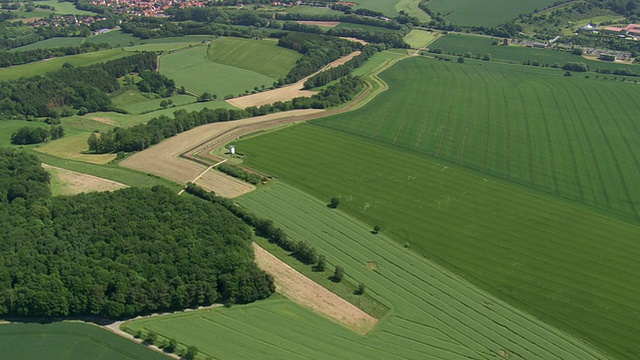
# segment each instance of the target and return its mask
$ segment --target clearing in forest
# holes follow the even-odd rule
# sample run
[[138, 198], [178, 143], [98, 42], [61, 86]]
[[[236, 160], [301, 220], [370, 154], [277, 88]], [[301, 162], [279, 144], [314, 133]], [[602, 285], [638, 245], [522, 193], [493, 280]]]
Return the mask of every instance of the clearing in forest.
[[126, 187], [124, 184], [110, 180], [61, 168], [42, 163], [42, 167], [51, 174], [52, 191], [53, 195], [72, 195], [89, 192], [98, 191], [111, 191], [120, 189]]

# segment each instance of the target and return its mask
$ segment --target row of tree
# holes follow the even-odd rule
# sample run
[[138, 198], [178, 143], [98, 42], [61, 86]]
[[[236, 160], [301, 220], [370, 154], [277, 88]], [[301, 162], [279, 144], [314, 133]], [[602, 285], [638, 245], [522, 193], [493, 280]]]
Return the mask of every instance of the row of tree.
[[66, 56], [98, 51], [112, 48], [108, 44], [104, 43], [98, 44], [88, 42], [78, 46], [60, 47], [49, 49], [38, 49], [23, 51], [8, 52], [4, 51], [0, 52], [0, 67], [7, 67], [15, 65], [19, 65], [56, 57]]
[[249, 228], [222, 205], [191, 197], [179, 197], [169, 189], [162, 187], [147, 189], [129, 188], [113, 192], [92, 193], [62, 197], [50, 197], [49, 176], [40, 166], [38, 159], [26, 153], [0, 148], [0, 316], [25, 316], [34, 317], [95, 315], [116, 318], [209, 305], [216, 302], [245, 303], [270, 296], [274, 290], [273, 278], [255, 266], [251, 246], [252, 234]]
[[308, 79], [304, 84], [304, 89], [309, 89], [322, 86], [332, 81], [348, 75], [355, 69], [361, 66], [372, 56], [381, 50], [380, 46], [372, 45], [367, 45], [362, 48], [362, 52], [344, 64], [321, 72]]
[[117, 127], [104, 133], [92, 133], [88, 139], [88, 146], [90, 151], [95, 153], [128, 152], [141, 151], [167, 138], [201, 125], [212, 123], [239, 119], [252, 116], [256, 116], [295, 109], [322, 108], [332, 107], [349, 101], [365, 87], [366, 83], [359, 77], [347, 76], [335, 84], [309, 98], [301, 97], [285, 102], [279, 101], [271, 105], [264, 105], [260, 107], [250, 107], [243, 110], [227, 109], [220, 108], [213, 110], [207, 108], [189, 113], [183, 110], [175, 111], [173, 120], [165, 115], [151, 119], [147, 124], [141, 124], [128, 128]]
[[264, 177], [254, 173], [251, 173], [237, 166], [227, 164], [223, 163], [217, 167], [218, 170], [226, 174], [234, 177], [249, 183], [256, 185], [266, 180]]
[[26, 126], [19, 129], [11, 135], [11, 143], [17, 145], [23, 145], [41, 143], [49, 140], [49, 139], [53, 140], [61, 138], [64, 136], [64, 128], [59, 125], [57, 126], [51, 126], [50, 128], [42, 127], [32, 127]]

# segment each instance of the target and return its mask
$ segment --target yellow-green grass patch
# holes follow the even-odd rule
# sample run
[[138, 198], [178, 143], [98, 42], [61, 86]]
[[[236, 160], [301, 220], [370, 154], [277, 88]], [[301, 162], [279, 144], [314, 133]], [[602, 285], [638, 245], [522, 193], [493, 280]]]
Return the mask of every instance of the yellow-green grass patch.
[[421, 0], [401, 0], [394, 6], [398, 12], [403, 11], [409, 15], [417, 18], [420, 22], [425, 23], [430, 21], [431, 17], [421, 9], [417, 6], [420, 4]]
[[84, 153], [88, 150], [87, 140], [90, 134], [87, 132], [76, 133], [56, 140], [50, 141], [34, 148], [35, 151], [46, 153], [57, 157], [96, 164], [105, 164], [115, 159], [116, 155], [114, 154], [88, 154]]
[[410, 48], [417, 49], [422, 48], [435, 39], [435, 35], [431, 32], [423, 30], [419, 30], [413, 29], [404, 37], [404, 41], [412, 47]]

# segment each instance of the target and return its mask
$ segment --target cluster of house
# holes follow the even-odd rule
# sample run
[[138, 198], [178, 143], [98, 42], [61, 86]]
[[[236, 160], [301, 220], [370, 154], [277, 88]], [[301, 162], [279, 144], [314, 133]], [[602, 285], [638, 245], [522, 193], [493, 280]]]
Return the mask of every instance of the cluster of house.
[[96, 16], [65, 15], [52, 15], [52, 16], [40, 18], [29, 24], [34, 27], [43, 26], [48, 26], [63, 27], [73, 25], [83, 25], [90, 26], [98, 21], [106, 20], [106, 17]]
[[94, 5], [109, 6], [115, 13], [122, 14], [145, 16], [162, 16], [166, 10], [177, 5], [181, 8], [190, 7], [203, 7], [210, 1], [190, 0], [162, 0], [158, 1], [144, 0], [91, 0], [90, 2]]

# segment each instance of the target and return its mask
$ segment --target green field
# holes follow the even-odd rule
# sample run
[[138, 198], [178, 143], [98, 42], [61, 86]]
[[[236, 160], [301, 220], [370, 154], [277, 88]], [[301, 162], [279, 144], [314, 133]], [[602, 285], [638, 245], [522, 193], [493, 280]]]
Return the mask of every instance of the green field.
[[[409, 243], [411, 249], [461, 275], [477, 285], [541, 319], [570, 332], [619, 357], [640, 351], [640, 303], [634, 300], [640, 295], [639, 262], [640, 248], [637, 244], [640, 228], [543, 195], [526, 191], [517, 186], [494, 181], [411, 152], [394, 150], [389, 145], [377, 145], [366, 139], [313, 124], [305, 124], [235, 143], [237, 149], [245, 155], [245, 164], [290, 183], [326, 201], [334, 195], [343, 199], [342, 208], [371, 226], [381, 224], [384, 232], [401, 244]], [[390, 112], [394, 108], [382, 98], [392, 90], [380, 94], [380, 99], [353, 113], [384, 103]], [[278, 213], [278, 206], [272, 206], [273, 217]]]
[[86, 39], [87, 42], [98, 43], [107, 43], [113, 47], [121, 47], [138, 45], [143, 41], [133, 36], [134, 35], [124, 33], [120, 30], [113, 30], [102, 34], [91, 36]]
[[478, 54], [482, 55], [488, 53], [492, 55], [492, 61], [497, 60], [520, 64], [528, 60], [532, 61], [536, 60], [541, 64], [552, 64], [556, 63], [562, 66], [568, 62], [582, 62], [588, 65], [590, 70], [594, 71], [599, 68], [614, 70], [624, 68], [640, 73], [640, 67], [636, 65], [623, 65], [616, 63], [601, 61], [590, 60], [578, 55], [573, 55], [565, 51], [558, 51], [528, 47], [517, 45], [504, 46], [500, 45], [491, 45], [493, 39], [488, 37], [456, 34], [442, 36], [432, 43], [428, 48], [435, 49], [441, 49], [446, 53], [463, 55], [470, 51], [474, 56]]
[[0, 120], [0, 147], [9, 146], [11, 145], [11, 136], [19, 129], [26, 126], [31, 127], [48, 127], [48, 125], [40, 122], [29, 122], [21, 120]]
[[284, 78], [302, 55], [295, 51], [277, 46], [277, 42], [272, 40], [257, 40], [226, 37], [212, 42], [208, 51], [210, 60], [217, 63], [228, 65], [252, 71], [274, 79]]
[[362, 1], [357, 1], [358, 7], [380, 12], [390, 17], [394, 17], [398, 15], [398, 4], [403, 0], [360, 0]]
[[217, 95], [220, 99], [227, 95], [237, 96], [247, 90], [251, 91], [256, 87], [266, 86], [270, 87], [276, 79], [265, 76], [256, 72], [210, 61], [207, 57], [207, 46], [203, 45], [166, 55], [160, 57], [160, 73], [174, 80], [178, 86], [183, 86], [188, 90], [199, 94], [206, 92]]
[[60, 69], [64, 63], [70, 63], [76, 66], [84, 66], [96, 63], [104, 62], [127, 56], [132, 54], [119, 49], [107, 50], [55, 58], [22, 65], [13, 66], [6, 68], [0, 68], [0, 80], [14, 80], [23, 77], [30, 77], [43, 74]]
[[447, 20], [459, 25], [478, 26], [495, 26], [506, 22], [512, 19], [517, 18], [519, 14], [530, 13], [537, 9], [540, 10], [553, 4], [555, 0], [538, 0], [524, 1], [502, 0], [432, 0], [427, 4], [430, 10], [443, 14]]
[[422, 30], [417, 30], [413, 29], [404, 37], [404, 41], [412, 47], [410, 48], [417, 49], [422, 48], [435, 39], [435, 35], [431, 32], [426, 31]]
[[139, 52], [147, 51], [164, 52], [168, 52], [177, 50], [198, 45], [202, 42], [179, 42], [177, 43], [157, 43], [138, 45], [131, 46], [123, 48], [127, 51], [141, 51]]
[[[430, 155], [567, 199], [590, 205], [602, 210], [638, 220], [640, 216], [636, 204], [640, 197], [640, 188], [633, 186], [633, 181], [640, 176], [640, 148], [633, 146], [640, 130], [634, 120], [634, 114], [640, 113], [640, 104], [634, 101], [640, 94], [640, 88], [636, 84], [578, 76], [566, 77], [558, 70], [475, 62], [452, 64], [421, 58], [411, 58], [401, 62], [381, 76], [392, 89], [368, 106], [357, 111], [322, 120], [319, 124], [343, 130], [399, 148]], [[429, 80], [407, 82], [411, 78]]]
[[113, 334], [94, 325], [79, 323], [57, 323], [41, 324], [35, 323], [25, 324], [20, 323], [16, 324], [0, 324], [0, 352], [5, 359], [38, 360], [50, 360], [67, 359], [71, 360], [132, 359], [167, 360], [166, 356]]
[[[72, 2], [63, 2], [54, 0], [41, 1], [39, 0], [35, 2], [36, 6], [41, 4], [51, 6], [55, 8], [55, 11], [51, 11], [58, 15], [95, 15], [95, 13], [89, 11], [81, 10], [77, 9]], [[52, 12], [47, 10], [45, 11]]]
[[53, 48], [59, 47], [76, 46], [81, 45], [85, 38], [79, 37], [58, 37], [56, 38], [51, 38], [9, 50], [10, 52], [31, 50]]
[[394, 6], [398, 12], [403, 11], [409, 15], [417, 18], [420, 22], [425, 23], [429, 22], [431, 19], [431, 17], [421, 9], [418, 6], [421, 0], [401, 0]]
[[[498, 358], [501, 350], [506, 350], [511, 358], [534, 359], [587, 359], [599, 357], [597, 353], [585, 345], [470, 285], [465, 281], [382, 235], [371, 234], [370, 227], [353, 219], [340, 210], [329, 209], [326, 204], [286, 185], [277, 184], [240, 197], [239, 203], [260, 216], [267, 216], [285, 229], [292, 239], [310, 241], [331, 263], [344, 266], [348, 279], [366, 284], [368, 293], [388, 304], [392, 310], [368, 336], [362, 336], [279, 297], [250, 305], [165, 316], [126, 323], [134, 330], [142, 326], [185, 342], [192, 341], [208, 355], [217, 358], [237, 358], [240, 353], [247, 358], [267, 358], [280, 359], [292, 357], [311, 359], [473, 359]], [[224, 343], [209, 340], [221, 336], [223, 331], [228, 332]], [[378, 265], [376, 271], [366, 267], [370, 260]]]
[[[394, 32], [397, 31], [392, 29], [381, 27], [362, 24], [349, 23], [345, 22], [340, 22], [336, 27], [336, 28], [340, 28], [361, 29], [376, 32]], [[326, 28], [327, 30], [330, 28]]]

